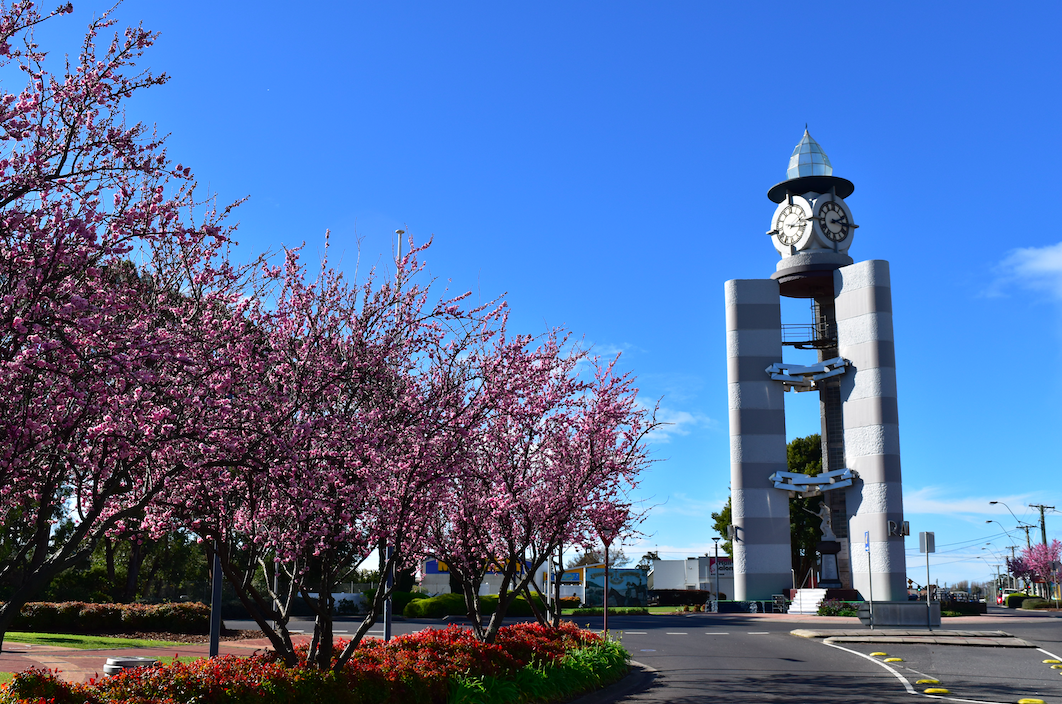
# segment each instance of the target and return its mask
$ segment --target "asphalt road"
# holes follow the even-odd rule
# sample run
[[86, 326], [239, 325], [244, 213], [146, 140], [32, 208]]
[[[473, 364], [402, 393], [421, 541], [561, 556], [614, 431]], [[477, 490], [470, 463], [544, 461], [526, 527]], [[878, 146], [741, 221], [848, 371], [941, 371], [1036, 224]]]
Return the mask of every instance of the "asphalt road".
[[[700, 704], [727, 702], [887, 703], [909, 701], [912, 696], [950, 701], [1013, 704], [1024, 698], [1040, 699], [1047, 704], [1062, 704], [1062, 671], [1042, 662], [1046, 659], [1062, 659], [1062, 618], [1043, 615], [1031, 616], [993, 607], [990, 616], [945, 620], [944, 629], [1003, 630], [1036, 644], [1039, 648], [968, 647], [917, 644], [825, 643], [821, 640], [790, 636], [790, 630], [801, 628], [860, 628], [856, 619], [828, 619], [782, 615], [694, 614], [629, 617], [611, 616], [609, 625], [637, 661], [656, 670], [652, 683], [643, 691], [613, 700], [627, 704], [657, 702]], [[436, 620], [395, 621], [392, 632], [397, 635], [440, 625]], [[337, 636], [357, 629], [357, 622], [337, 622]], [[599, 630], [602, 619], [582, 617], [578, 624]], [[928, 695], [923, 691], [931, 686], [949, 689], [949, 694]], [[253, 628], [252, 623], [227, 621], [229, 628]], [[878, 651], [903, 661], [884, 663], [885, 657], [869, 655]], [[939, 685], [916, 684], [919, 679], [939, 679]], [[292, 624], [312, 632], [312, 622]], [[383, 631], [379, 624], [369, 634], [379, 637]]]

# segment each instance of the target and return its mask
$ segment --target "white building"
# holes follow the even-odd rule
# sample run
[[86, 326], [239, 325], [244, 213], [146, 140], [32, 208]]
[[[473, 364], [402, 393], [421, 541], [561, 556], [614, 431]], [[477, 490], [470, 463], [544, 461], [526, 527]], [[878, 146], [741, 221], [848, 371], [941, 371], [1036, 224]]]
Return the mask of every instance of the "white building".
[[[714, 593], [716, 588], [716, 558], [705, 555], [700, 557], [691, 557], [684, 560], [653, 560], [653, 564], [648, 574], [648, 587], [649, 591], [660, 590], [701, 590]], [[734, 592], [734, 576], [732, 559], [728, 557], [719, 557], [718, 581], [720, 593], [732, 599]]]

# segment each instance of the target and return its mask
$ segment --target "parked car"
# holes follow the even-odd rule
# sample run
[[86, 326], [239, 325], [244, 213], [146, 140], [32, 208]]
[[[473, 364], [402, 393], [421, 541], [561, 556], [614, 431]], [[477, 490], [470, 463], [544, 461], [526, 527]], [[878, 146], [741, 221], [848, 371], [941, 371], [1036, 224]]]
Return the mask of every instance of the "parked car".
[[1011, 594], [1019, 592], [1020, 590], [1005, 588], [998, 590], [997, 597], [997, 605], [1004, 605], [1006, 601], [1007, 596]]

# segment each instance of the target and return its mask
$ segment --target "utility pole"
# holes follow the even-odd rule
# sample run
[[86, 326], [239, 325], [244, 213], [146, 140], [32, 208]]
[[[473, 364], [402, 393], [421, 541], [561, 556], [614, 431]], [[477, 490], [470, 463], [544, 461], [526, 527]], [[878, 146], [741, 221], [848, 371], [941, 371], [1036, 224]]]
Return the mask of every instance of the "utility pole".
[[1026, 537], [1027, 548], [1031, 547], [1031, 543], [1029, 534], [1029, 530], [1034, 526], [1024, 525], [1026, 524], [1022, 524], [1017, 527], [1024, 530]]
[[1040, 515], [1040, 524], [1042, 535], [1042, 541], [1045, 546], [1047, 545], [1045, 519], [1045, 510], [1049, 509], [1054, 510], [1055, 506], [1035, 505], [1030, 505], [1030, 507], [1039, 509]]

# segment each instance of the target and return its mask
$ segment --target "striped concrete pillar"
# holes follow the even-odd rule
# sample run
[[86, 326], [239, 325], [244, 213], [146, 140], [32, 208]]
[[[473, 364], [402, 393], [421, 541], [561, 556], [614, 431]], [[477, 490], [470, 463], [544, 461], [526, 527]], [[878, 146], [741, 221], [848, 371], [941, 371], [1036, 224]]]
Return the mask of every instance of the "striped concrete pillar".
[[770, 379], [765, 369], [782, 358], [779, 284], [773, 279], [758, 280], [732, 280], [725, 283], [732, 506], [732, 519], [737, 531], [734, 542], [734, 599], [739, 600], [766, 600], [792, 587], [788, 493], [774, 488], [768, 478], [774, 471], [785, 471], [787, 467], [783, 389], [781, 383]]
[[[846, 490], [853, 587], [868, 599], [873, 591], [874, 601], [907, 600], [904, 541], [895, 528], [902, 525], [903, 518], [895, 361], [889, 269], [888, 262], [871, 260], [840, 268], [834, 273], [838, 347], [838, 354], [851, 362], [848, 372], [840, 377], [846, 466], [859, 474], [858, 482]], [[864, 536], [869, 530], [870, 556], [864, 549]]]

